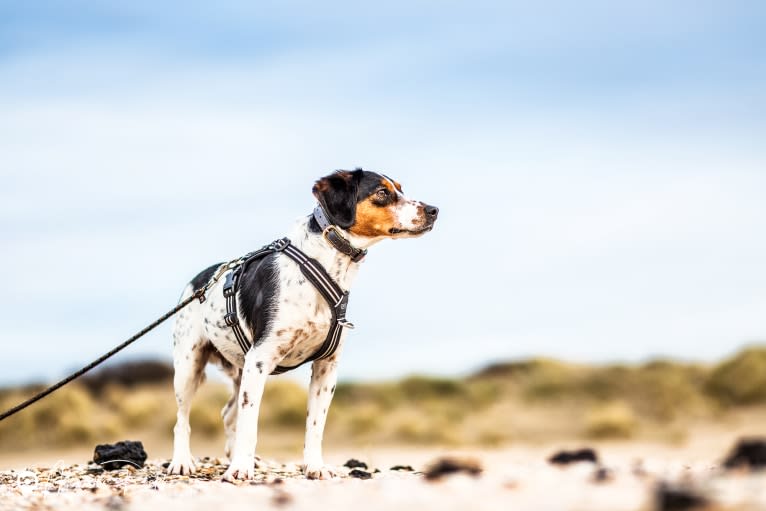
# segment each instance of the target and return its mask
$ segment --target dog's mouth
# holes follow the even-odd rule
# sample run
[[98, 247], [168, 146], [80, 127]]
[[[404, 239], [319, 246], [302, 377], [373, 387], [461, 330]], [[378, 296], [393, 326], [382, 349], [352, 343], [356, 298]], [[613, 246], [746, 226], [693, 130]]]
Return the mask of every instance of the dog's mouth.
[[393, 228], [389, 229], [389, 233], [393, 235], [400, 234], [406, 234], [414, 236], [420, 235], [432, 230], [434, 224], [430, 224], [420, 229], [414, 230], [403, 229]]

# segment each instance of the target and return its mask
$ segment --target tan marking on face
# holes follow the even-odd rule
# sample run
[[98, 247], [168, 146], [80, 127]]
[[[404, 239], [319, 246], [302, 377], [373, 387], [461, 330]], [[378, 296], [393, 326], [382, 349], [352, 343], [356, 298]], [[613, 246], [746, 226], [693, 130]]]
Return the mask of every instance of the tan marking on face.
[[390, 206], [383, 207], [373, 204], [371, 198], [368, 198], [357, 204], [355, 223], [348, 229], [352, 233], [361, 236], [372, 237], [389, 236], [390, 229], [396, 227], [396, 221], [394, 213]]
[[396, 191], [395, 186], [391, 181], [387, 179], [382, 179], [381, 184], [387, 188], [393, 195], [396, 195], [397, 189]]

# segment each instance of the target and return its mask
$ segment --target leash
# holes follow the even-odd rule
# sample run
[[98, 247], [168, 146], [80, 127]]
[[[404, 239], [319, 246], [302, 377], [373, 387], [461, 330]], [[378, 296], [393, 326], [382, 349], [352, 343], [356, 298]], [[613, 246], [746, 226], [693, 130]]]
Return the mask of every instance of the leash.
[[208, 284], [195, 292], [172, 309], [118, 346], [111, 350], [78, 371], [56, 383], [16, 406], [0, 414], [0, 421], [5, 419], [19, 412], [94, 368], [130, 345], [181, 310], [196, 299], [204, 301], [205, 293], [209, 288], [221, 275], [217, 275], [216, 278], [212, 279]]
[[[79, 370], [47, 388], [23, 402], [0, 414], [0, 422], [21, 411], [96, 367], [136, 341], [197, 299], [203, 303], [205, 299], [205, 294], [228, 270], [233, 270], [228, 274], [224, 287], [227, 309], [225, 323], [232, 328], [243, 351], [247, 352], [251, 346], [242, 332], [236, 314], [235, 296], [239, 277], [251, 261], [256, 260], [270, 253], [283, 252], [298, 264], [301, 271], [323, 296], [330, 306], [332, 317], [332, 325], [324, 342], [317, 352], [296, 366], [288, 367], [278, 366], [272, 374], [279, 374], [293, 369], [307, 362], [329, 357], [337, 350], [343, 327], [353, 329], [354, 325], [346, 320], [345, 316], [348, 299], [348, 292], [344, 292], [326, 272], [320, 264], [292, 245], [289, 239], [283, 238], [238, 259], [222, 264], [207, 284], [179, 303], [174, 308], [116, 347]], [[350, 256], [354, 262], [359, 262], [368, 251], [355, 248], [336, 231], [332, 231], [336, 236], [327, 236], [334, 226], [330, 225], [321, 207], [319, 205], [313, 214], [323, 229], [325, 238], [340, 251]]]

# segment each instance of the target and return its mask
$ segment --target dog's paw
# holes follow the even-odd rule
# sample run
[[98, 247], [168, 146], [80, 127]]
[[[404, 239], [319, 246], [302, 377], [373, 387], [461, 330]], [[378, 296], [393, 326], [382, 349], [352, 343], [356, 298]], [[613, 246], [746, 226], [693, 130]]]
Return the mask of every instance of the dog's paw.
[[173, 475], [190, 475], [196, 473], [196, 466], [193, 458], [190, 454], [186, 456], [175, 456], [168, 467], [167, 473]]
[[338, 476], [337, 472], [331, 467], [326, 465], [320, 464], [307, 464], [304, 468], [304, 473], [307, 479], [322, 479], [322, 480], [334, 478]]
[[238, 480], [249, 480], [254, 479], [255, 473], [255, 461], [253, 457], [247, 457], [249, 458], [234, 459], [227, 470], [222, 477], [223, 480], [229, 482], [235, 482]]

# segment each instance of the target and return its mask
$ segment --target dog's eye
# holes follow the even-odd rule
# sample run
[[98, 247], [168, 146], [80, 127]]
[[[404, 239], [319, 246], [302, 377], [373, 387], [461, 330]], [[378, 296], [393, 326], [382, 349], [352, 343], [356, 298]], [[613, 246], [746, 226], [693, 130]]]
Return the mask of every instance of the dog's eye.
[[385, 189], [379, 189], [376, 193], [376, 198], [384, 200], [385, 199], [388, 197], [388, 191]]

